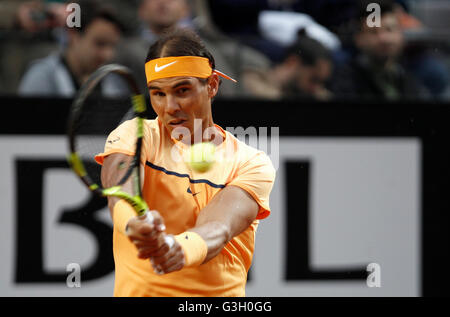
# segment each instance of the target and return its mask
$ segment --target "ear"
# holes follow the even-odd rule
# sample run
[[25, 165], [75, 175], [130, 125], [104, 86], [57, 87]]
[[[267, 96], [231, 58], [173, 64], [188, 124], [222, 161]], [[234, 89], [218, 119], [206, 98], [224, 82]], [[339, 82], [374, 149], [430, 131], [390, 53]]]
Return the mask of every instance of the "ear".
[[214, 71], [208, 79], [208, 84], [207, 82], [208, 88], [208, 97], [212, 99], [213, 98], [215, 97], [218, 92], [220, 79], [219, 78], [219, 77]]

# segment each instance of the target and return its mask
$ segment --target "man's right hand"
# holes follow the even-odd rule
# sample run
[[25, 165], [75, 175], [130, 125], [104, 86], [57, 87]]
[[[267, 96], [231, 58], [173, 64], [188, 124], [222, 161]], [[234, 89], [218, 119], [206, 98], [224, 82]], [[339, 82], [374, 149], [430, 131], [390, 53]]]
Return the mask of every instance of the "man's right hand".
[[138, 251], [138, 257], [142, 259], [150, 259], [154, 269], [157, 274], [165, 274], [182, 269], [184, 266], [184, 254], [179, 244], [172, 236], [165, 233], [165, 226], [162, 218], [157, 211], [149, 211], [145, 216], [132, 218], [128, 221], [126, 232], [130, 240], [136, 247]]
[[152, 254], [157, 252], [160, 253], [165, 253], [163, 248], [169, 249], [168, 241], [165, 238], [165, 226], [162, 218], [157, 211], [148, 211], [146, 215], [130, 219], [127, 225], [126, 230], [127, 235], [130, 240], [136, 247], [138, 251], [138, 257], [142, 259], [151, 258]]

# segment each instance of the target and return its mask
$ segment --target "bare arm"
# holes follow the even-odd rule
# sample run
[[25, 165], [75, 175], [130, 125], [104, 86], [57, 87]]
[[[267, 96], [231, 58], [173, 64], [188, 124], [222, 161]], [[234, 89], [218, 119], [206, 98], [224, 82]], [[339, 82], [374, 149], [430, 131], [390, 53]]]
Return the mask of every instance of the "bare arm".
[[219, 192], [213, 199], [199, 214], [194, 228], [187, 230], [195, 232], [201, 236], [206, 242], [208, 249], [207, 255], [203, 263], [208, 261], [218, 255], [226, 244], [233, 238], [241, 233], [250, 226], [258, 214], [259, 206], [253, 198], [244, 190], [236, 186], [228, 186]]
[[[207, 262], [219, 254], [225, 245], [233, 238], [248, 228], [255, 219], [258, 213], [259, 206], [253, 198], [244, 190], [236, 186], [228, 186], [219, 192], [206, 207], [202, 209], [193, 228], [186, 230], [197, 233], [205, 241], [207, 248], [207, 253], [203, 263]], [[183, 268], [185, 263], [182, 249], [178, 243], [176, 242], [173, 248], [168, 252], [154, 258], [155, 263], [159, 264], [166, 273]]]

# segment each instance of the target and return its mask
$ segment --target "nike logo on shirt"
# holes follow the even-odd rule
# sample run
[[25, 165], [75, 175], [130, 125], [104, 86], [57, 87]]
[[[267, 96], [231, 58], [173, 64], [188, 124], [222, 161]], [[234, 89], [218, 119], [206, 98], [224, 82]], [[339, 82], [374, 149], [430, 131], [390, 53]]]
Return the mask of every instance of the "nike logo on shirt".
[[193, 195], [194, 196], [200, 193], [201, 192], [194, 193], [193, 194], [190, 188], [191, 187], [188, 187], [187, 192]]
[[158, 67], [157, 63], [156, 65], [155, 63], [155, 72], [158, 72], [171, 65], [177, 62], [178, 61], [174, 61], [172, 62]]

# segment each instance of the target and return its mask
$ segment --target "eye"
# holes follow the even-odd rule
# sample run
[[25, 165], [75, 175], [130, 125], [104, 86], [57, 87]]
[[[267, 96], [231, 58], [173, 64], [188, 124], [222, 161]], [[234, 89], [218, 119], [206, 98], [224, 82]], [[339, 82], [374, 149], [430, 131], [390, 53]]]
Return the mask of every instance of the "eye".
[[165, 93], [161, 91], [153, 91], [152, 94], [154, 96], [161, 97], [165, 96]]
[[184, 94], [188, 92], [189, 90], [190, 89], [186, 87], [182, 87], [177, 90], [178, 94]]
[[108, 46], [108, 42], [105, 41], [100, 39], [98, 39], [95, 41], [95, 45], [99, 48], [103, 48], [107, 46]]

